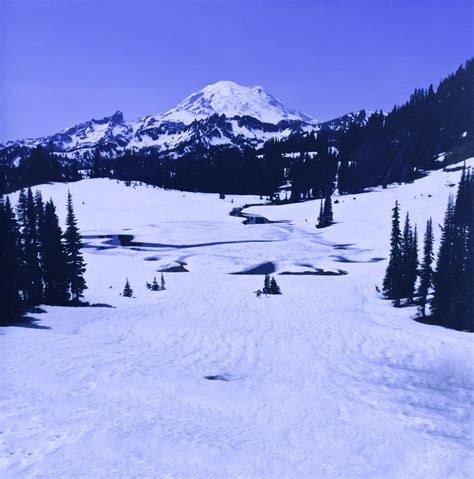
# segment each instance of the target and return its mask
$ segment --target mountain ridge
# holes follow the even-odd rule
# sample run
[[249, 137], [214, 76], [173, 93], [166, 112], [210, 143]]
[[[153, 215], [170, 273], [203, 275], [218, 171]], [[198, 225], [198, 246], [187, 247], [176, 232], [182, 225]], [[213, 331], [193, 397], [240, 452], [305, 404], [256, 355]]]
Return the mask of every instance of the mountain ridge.
[[160, 114], [144, 116], [134, 121], [126, 121], [120, 109], [111, 115], [78, 123], [53, 134], [35, 138], [12, 140], [0, 145], [0, 159], [16, 161], [38, 145], [47, 146], [52, 152], [80, 159], [98, 147], [105, 156], [115, 156], [127, 149], [134, 151], [156, 151], [171, 156], [178, 156], [192, 148], [192, 144], [202, 144], [210, 146], [225, 146], [241, 148], [248, 146], [255, 148], [261, 147], [267, 140], [276, 138], [283, 139], [294, 133], [316, 132], [322, 128], [336, 130], [347, 128], [351, 121], [365, 121], [367, 115], [349, 114], [344, 122], [337, 119], [321, 123], [308, 115], [288, 107], [275, 97], [268, 93], [260, 86], [249, 87], [240, 85], [232, 81], [225, 80], [211, 84], [185, 98], [174, 107]]

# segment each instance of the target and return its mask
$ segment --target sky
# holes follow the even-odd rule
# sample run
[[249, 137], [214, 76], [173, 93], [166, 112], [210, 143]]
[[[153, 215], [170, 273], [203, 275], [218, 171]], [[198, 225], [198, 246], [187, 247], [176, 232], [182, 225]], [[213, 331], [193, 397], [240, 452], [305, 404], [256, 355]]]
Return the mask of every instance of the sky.
[[394, 105], [404, 102], [415, 88], [436, 84], [474, 54], [474, 0], [112, 0], [0, 0], [0, 141], [51, 134], [79, 122], [111, 115], [119, 109], [128, 120], [165, 111], [193, 92], [219, 80], [231, 80], [247, 86], [260, 85], [287, 105], [324, 121], [361, 108], [390, 110]]

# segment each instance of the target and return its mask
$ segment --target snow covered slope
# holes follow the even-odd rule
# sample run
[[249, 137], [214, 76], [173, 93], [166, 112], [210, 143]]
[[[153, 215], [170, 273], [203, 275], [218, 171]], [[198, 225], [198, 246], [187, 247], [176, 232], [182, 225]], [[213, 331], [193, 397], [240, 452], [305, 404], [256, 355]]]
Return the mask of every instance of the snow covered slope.
[[[283, 222], [244, 226], [242, 219], [228, 214], [232, 208], [259, 198], [237, 196], [219, 200], [217, 195], [165, 191], [144, 186], [131, 187], [106, 179], [40, 186], [45, 198], [53, 197], [63, 223], [67, 190], [72, 192], [79, 223], [86, 238], [87, 301], [114, 306], [82, 308], [45, 307], [46, 314], [34, 314], [42, 328], [2, 328], [0, 338], [3, 366], [0, 378], [0, 477], [177, 477], [181, 478], [264, 477], [425, 478], [472, 477], [473, 455], [472, 407], [474, 384], [472, 335], [413, 322], [414, 308], [397, 309], [379, 298], [374, 286], [381, 283], [388, 253], [391, 208], [397, 198], [422, 230], [429, 214], [435, 226], [441, 223], [449, 194], [460, 177], [460, 171], [435, 172], [413, 184], [342, 198], [333, 206], [337, 224], [325, 230], [315, 230], [319, 201], [281, 206], [256, 206], [244, 211]], [[263, 275], [228, 275], [263, 264], [271, 262], [277, 273], [345, 270], [346, 275], [276, 275], [284, 295], [257, 299], [254, 292], [263, 285]], [[164, 273], [168, 290], [153, 293], [144, 286], [160, 270], [179, 265], [189, 273]], [[119, 296], [128, 276], [136, 298]], [[98, 236], [131, 235], [121, 240]]]
[[199, 120], [210, 116], [216, 113], [220, 115], [224, 114], [228, 118], [248, 116], [255, 118], [262, 122], [276, 124], [283, 120], [295, 120], [310, 123], [315, 122], [311, 117], [303, 113], [290, 109], [274, 97], [266, 92], [261, 86], [246, 87], [231, 81], [220, 81], [205, 87], [200, 91], [190, 95], [176, 106], [158, 117], [163, 119], [181, 122], [188, 124], [195, 120]]

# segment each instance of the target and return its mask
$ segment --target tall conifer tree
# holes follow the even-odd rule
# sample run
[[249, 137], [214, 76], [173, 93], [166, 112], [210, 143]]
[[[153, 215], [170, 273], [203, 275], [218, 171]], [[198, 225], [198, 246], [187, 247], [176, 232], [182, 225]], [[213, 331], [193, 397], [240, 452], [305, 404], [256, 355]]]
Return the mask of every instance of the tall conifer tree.
[[26, 200], [24, 204], [19, 204], [20, 215], [22, 219], [21, 238], [23, 258], [22, 271], [24, 299], [29, 305], [39, 304], [43, 297], [43, 290], [42, 275], [39, 257], [39, 242], [37, 224], [37, 212], [31, 188], [29, 188], [26, 195]]
[[433, 277], [432, 263], [434, 258], [433, 255], [433, 242], [432, 219], [430, 218], [427, 222], [423, 247], [423, 258], [421, 266], [420, 282], [419, 287], [417, 292], [419, 297], [419, 312], [423, 318], [426, 316], [426, 311], [427, 297], [431, 287], [432, 287]]
[[43, 271], [45, 287], [45, 302], [48, 304], [63, 304], [69, 299], [68, 286], [68, 267], [62, 241], [62, 233], [56, 213], [55, 207], [51, 199], [45, 204], [44, 219], [41, 228], [43, 259]]
[[0, 199], [0, 263], [2, 271], [0, 275], [0, 322], [10, 320], [17, 314], [19, 306], [19, 299], [20, 262], [19, 239], [19, 228], [13, 211], [8, 198], [6, 200]]
[[402, 240], [400, 228], [400, 215], [398, 202], [397, 200], [394, 207], [392, 210], [392, 215], [391, 246], [390, 257], [383, 283], [383, 290], [386, 297], [394, 300], [396, 306], [400, 306], [400, 300], [403, 296], [402, 285], [402, 250], [401, 246]]
[[67, 206], [66, 229], [64, 236], [64, 243], [68, 269], [68, 279], [71, 298], [73, 302], [78, 302], [83, 295], [84, 290], [87, 288], [84, 276], [85, 270], [85, 263], [81, 251], [82, 242], [73, 208], [72, 195], [68, 191]]
[[439, 322], [444, 322], [450, 317], [451, 305], [450, 291], [453, 279], [453, 268], [452, 247], [454, 240], [454, 231], [453, 216], [454, 208], [452, 195], [450, 195], [442, 229], [441, 242], [437, 260], [436, 271], [434, 275], [434, 294], [431, 308], [433, 315], [437, 318]]

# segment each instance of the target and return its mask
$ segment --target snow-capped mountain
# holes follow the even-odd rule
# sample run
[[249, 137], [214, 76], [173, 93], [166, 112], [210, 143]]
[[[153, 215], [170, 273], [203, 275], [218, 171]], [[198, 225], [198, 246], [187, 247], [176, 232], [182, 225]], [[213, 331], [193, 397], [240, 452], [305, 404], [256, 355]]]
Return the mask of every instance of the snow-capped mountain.
[[[257, 148], [270, 139], [275, 138], [283, 139], [294, 133], [304, 133], [317, 131], [322, 127], [316, 120], [305, 114], [289, 108], [259, 86], [249, 87], [243, 86], [231, 81], [218, 81], [187, 97], [176, 106], [163, 113], [144, 117], [132, 122], [125, 121], [122, 113], [118, 111], [111, 116], [98, 120], [93, 119], [65, 129], [55, 134], [35, 139], [12, 141], [0, 146], [0, 161], [7, 162], [16, 161], [37, 145], [46, 146], [53, 151], [69, 157], [83, 158], [97, 148], [105, 155], [114, 156], [127, 149], [137, 151], [154, 151], [168, 156], [175, 157], [199, 147], [223, 146], [242, 148], [249, 146]], [[366, 122], [367, 114], [362, 111], [325, 123], [324, 128], [337, 130], [344, 129], [353, 121]]]
[[174, 121], [189, 124], [193, 121], [209, 117], [215, 114], [224, 115], [228, 118], [249, 116], [262, 122], [276, 124], [284, 120], [294, 120], [313, 124], [314, 119], [303, 113], [290, 109], [277, 99], [268, 93], [260, 86], [246, 87], [231, 81], [220, 81], [205, 87], [199, 91], [190, 95], [176, 106], [158, 117], [163, 120]]

